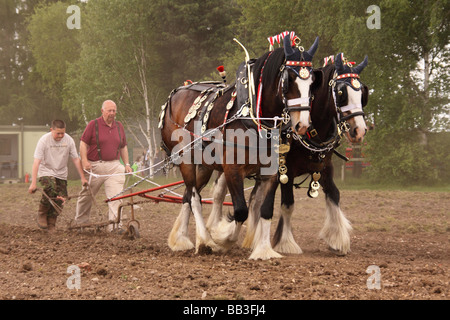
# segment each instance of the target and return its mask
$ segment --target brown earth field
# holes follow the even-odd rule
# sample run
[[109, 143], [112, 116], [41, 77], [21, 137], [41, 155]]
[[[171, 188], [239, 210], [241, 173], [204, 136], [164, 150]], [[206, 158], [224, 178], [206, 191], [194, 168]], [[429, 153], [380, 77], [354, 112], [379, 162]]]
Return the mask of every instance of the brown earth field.
[[[304, 252], [300, 255], [286, 255], [282, 258], [263, 261], [249, 260], [250, 250], [240, 247], [246, 227], [241, 232], [239, 241], [226, 253], [173, 252], [167, 245], [168, 235], [181, 208], [181, 204], [147, 202], [139, 204], [133, 212], [139, 223], [140, 238], [133, 239], [94, 228], [87, 228], [82, 231], [67, 229], [75, 214], [76, 198], [68, 200], [58, 221], [56, 233], [49, 234], [37, 228], [35, 218], [41, 193], [27, 194], [28, 184], [19, 183], [0, 186], [0, 299], [5, 300], [206, 300], [427, 300], [448, 300], [450, 296], [449, 279], [450, 194], [445, 192], [341, 190], [341, 208], [353, 226], [351, 252], [344, 257], [334, 255], [318, 236], [325, 218], [325, 204], [323, 192], [315, 199], [308, 198], [305, 189], [295, 189], [296, 206], [292, 220], [294, 237]], [[105, 221], [107, 210], [104, 193], [101, 189], [91, 215], [94, 221]], [[278, 189], [272, 228], [273, 233], [278, 222], [280, 200]], [[189, 229], [191, 240], [195, 242], [195, 221], [191, 215]], [[69, 195], [76, 196], [81, 187], [76, 184], [69, 186]], [[70, 271], [75, 265], [80, 272], [78, 286]], [[212, 206], [204, 203], [203, 208], [205, 221]], [[207, 187], [202, 194], [203, 198], [211, 197], [211, 188]], [[128, 205], [124, 212], [129, 218], [131, 211]], [[379, 279], [379, 289], [374, 284], [373, 279]], [[175, 191], [182, 194], [183, 187]]]

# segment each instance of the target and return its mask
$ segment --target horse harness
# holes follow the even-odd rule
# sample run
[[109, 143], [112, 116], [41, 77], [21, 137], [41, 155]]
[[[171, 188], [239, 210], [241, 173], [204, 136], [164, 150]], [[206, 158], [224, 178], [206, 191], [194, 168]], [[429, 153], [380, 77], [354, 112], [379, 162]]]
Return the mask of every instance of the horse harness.
[[[333, 120], [333, 133], [327, 137], [327, 141], [322, 141], [313, 125], [309, 127], [307, 133], [303, 136], [299, 136], [294, 133], [294, 139], [310, 152], [309, 158], [314, 164], [315, 169], [311, 176], [311, 180], [309, 185], [308, 196], [315, 198], [318, 194], [319, 185], [318, 181], [325, 166], [324, 160], [327, 154], [331, 151], [346, 162], [350, 160], [336, 150], [339, 146], [345, 132], [348, 132], [349, 128], [347, 120], [360, 115], [364, 116], [364, 112], [360, 111], [352, 113], [344, 117], [342, 113], [360, 106], [358, 105], [348, 105], [347, 91], [343, 90], [343, 86], [347, 86], [351, 85], [355, 90], [359, 90], [361, 86], [359, 79], [359, 75], [355, 73], [346, 73], [338, 76], [335, 70], [333, 76], [329, 83], [328, 95], [332, 94], [337, 116]], [[293, 184], [297, 187], [307, 179], [298, 184]], [[361, 106], [365, 105], [363, 100]], [[350, 83], [346, 83], [350, 80]]]
[[[236, 84], [227, 87], [224, 83], [216, 82], [198, 82], [185, 86], [180, 87], [172, 91], [167, 102], [162, 107], [158, 128], [164, 127], [164, 116], [171, 97], [177, 90], [186, 89], [201, 92], [194, 101], [185, 117], [183, 126], [172, 121], [177, 126], [184, 129], [189, 122], [198, 116], [202, 120], [201, 134], [204, 134], [208, 126], [209, 115], [217, 98], [223, 95], [225, 91], [233, 89], [230, 100], [227, 104], [223, 124], [227, 121], [229, 112], [237, 102], [240, 106], [235, 114], [236, 119], [249, 117], [257, 127], [259, 132], [262, 128], [269, 132], [275, 129], [280, 129], [278, 149], [280, 182], [287, 183], [287, 177], [286, 156], [290, 149], [291, 136], [298, 141], [312, 153], [311, 159], [315, 159], [320, 166], [328, 152], [333, 151], [342, 158], [348, 160], [334, 149], [339, 146], [341, 138], [347, 127], [343, 123], [351, 117], [340, 118], [339, 123], [335, 123], [335, 129], [332, 137], [325, 142], [321, 141], [315, 129], [311, 126], [305, 136], [300, 137], [293, 133], [290, 124], [290, 111], [310, 111], [313, 97], [289, 99], [285, 96], [288, 91], [288, 70], [292, 70], [300, 79], [308, 79], [312, 73], [312, 63], [308, 61], [286, 61], [280, 68], [280, 78], [278, 86], [282, 88], [281, 97], [284, 107], [281, 118], [273, 119], [273, 126], [260, 117], [258, 107], [261, 101], [262, 81], [264, 67], [271, 54], [270, 52], [264, 62], [259, 75], [258, 94], [254, 91], [253, 75], [253, 70], [256, 59], [252, 59], [245, 62], [238, 68]], [[312, 182], [317, 182], [320, 177], [320, 169], [312, 175]], [[168, 153], [167, 148], [162, 142], [162, 148]], [[189, 131], [193, 136], [195, 134]]]

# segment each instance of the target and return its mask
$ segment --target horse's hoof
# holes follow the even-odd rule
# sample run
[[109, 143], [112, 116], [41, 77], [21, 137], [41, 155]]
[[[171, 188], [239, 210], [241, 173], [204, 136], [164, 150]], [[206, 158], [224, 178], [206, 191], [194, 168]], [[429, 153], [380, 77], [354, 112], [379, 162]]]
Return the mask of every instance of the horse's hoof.
[[204, 244], [201, 244], [196, 251], [197, 254], [202, 255], [209, 255], [213, 253], [213, 249], [211, 247]]
[[171, 241], [172, 239], [169, 240], [168, 243], [169, 246], [172, 251], [187, 251], [193, 249], [194, 247], [193, 243], [186, 237], [182, 237], [178, 239], [176, 240], [178, 241]]
[[347, 252], [344, 252], [337, 249], [335, 249], [329, 246], [328, 249], [334, 254], [338, 256], [346, 256], [347, 254]]
[[270, 248], [266, 247], [264, 248], [258, 248], [253, 251], [249, 258], [251, 260], [267, 260], [275, 258], [282, 258], [283, 256], [277, 252]]

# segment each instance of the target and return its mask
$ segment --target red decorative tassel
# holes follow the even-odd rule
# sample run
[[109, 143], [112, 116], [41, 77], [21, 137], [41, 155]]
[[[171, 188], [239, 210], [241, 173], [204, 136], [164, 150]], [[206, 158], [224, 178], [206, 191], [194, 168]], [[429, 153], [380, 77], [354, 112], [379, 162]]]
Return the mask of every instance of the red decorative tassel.
[[223, 65], [220, 66], [216, 68], [218, 71], [224, 82], [225, 84], [226, 82], [226, 72]]

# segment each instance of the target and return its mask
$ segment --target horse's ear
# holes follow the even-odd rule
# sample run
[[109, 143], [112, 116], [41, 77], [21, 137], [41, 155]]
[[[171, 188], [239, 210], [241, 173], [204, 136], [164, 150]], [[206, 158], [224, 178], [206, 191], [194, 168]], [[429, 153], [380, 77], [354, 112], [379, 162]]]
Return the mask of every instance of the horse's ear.
[[311, 57], [313, 57], [318, 47], [319, 41], [319, 37], [317, 36], [314, 43], [313, 44], [307, 52]]
[[339, 72], [343, 72], [343, 63], [342, 61], [343, 53], [340, 53], [336, 55], [335, 60], [336, 71], [339, 73]]
[[324, 78], [323, 71], [318, 69], [314, 69], [313, 72], [314, 81], [313, 82], [311, 85], [311, 91], [314, 92], [323, 85], [323, 80]]
[[354, 69], [353, 67], [353, 71], [357, 73], [358, 74], [360, 74], [365, 67], [367, 66], [368, 62], [368, 56], [366, 55], [364, 60], [357, 66]]
[[294, 49], [292, 48], [292, 44], [290, 36], [290, 33], [284, 37], [283, 42], [285, 55], [286, 57], [290, 56], [294, 54]]

